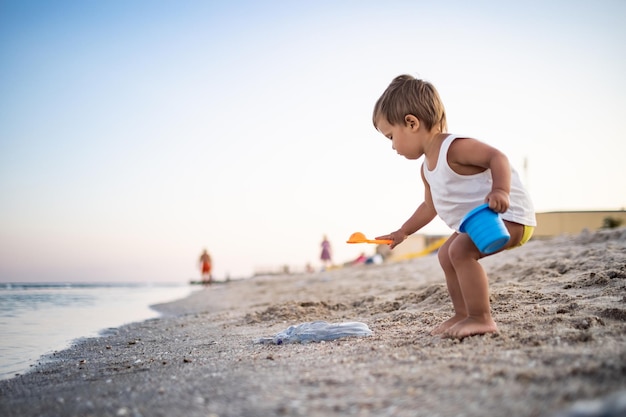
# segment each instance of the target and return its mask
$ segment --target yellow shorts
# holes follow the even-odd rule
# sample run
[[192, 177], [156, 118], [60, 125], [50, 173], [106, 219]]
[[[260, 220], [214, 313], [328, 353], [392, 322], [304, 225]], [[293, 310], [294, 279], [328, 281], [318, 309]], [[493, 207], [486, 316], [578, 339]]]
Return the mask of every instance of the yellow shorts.
[[530, 240], [533, 234], [535, 227], [526, 225], [524, 225], [523, 233], [522, 237], [520, 241], [516, 246], [512, 246], [512, 247], [508, 249], [511, 249], [522, 246]]

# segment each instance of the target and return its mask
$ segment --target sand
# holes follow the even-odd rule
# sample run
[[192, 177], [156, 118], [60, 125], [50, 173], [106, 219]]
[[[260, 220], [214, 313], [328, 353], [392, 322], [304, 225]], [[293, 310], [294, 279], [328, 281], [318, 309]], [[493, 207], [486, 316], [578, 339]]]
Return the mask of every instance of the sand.
[[[605, 407], [609, 416], [626, 415], [626, 228], [528, 242], [524, 247], [492, 256], [482, 261], [490, 277], [492, 309], [501, 334], [476, 336], [459, 341], [430, 336], [430, 330], [453, 312], [436, 255], [399, 263], [351, 267], [313, 274], [269, 276], [214, 285], [180, 301], [157, 307], [166, 316], [122, 327], [98, 338], [84, 339], [66, 351], [59, 352], [28, 373], [0, 383], [0, 416], [453, 416], [599, 416]], [[270, 337], [292, 325], [315, 320], [365, 322], [373, 331], [373, 336], [307, 344], [260, 345], [253, 342], [262, 337]]]

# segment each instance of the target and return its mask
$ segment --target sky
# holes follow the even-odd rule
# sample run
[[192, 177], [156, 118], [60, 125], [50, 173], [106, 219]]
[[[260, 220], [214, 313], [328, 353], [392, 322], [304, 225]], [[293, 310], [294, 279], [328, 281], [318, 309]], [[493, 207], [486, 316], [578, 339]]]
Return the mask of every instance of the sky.
[[[424, 189], [418, 172], [422, 161], [408, 161], [391, 150], [390, 142], [372, 127], [371, 116], [374, 103], [395, 76], [406, 73], [434, 83], [446, 107], [449, 131], [474, 137], [505, 152], [527, 186], [538, 212], [565, 210], [616, 210], [626, 208], [624, 121], [626, 117], [626, 2], [621, 0], [439, 1], [169, 1], [149, 0], [66, 1], [0, 0], [0, 281], [186, 282], [200, 277], [196, 261], [205, 247], [212, 254], [216, 279], [242, 277], [287, 265], [295, 272], [309, 263], [318, 268], [321, 238], [327, 234], [338, 264], [374, 247], [344, 243], [355, 230], [372, 237], [396, 231], [422, 201]], [[446, 234], [451, 232], [438, 218], [419, 233]]]

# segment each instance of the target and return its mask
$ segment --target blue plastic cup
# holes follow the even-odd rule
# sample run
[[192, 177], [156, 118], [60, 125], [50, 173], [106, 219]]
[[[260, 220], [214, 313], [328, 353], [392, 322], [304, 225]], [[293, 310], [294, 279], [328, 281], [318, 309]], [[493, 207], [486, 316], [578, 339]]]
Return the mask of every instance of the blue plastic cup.
[[510, 235], [498, 213], [490, 209], [488, 204], [483, 204], [470, 211], [462, 220], [459, 229], [462, 233], [467, 233], [470, 237], [481, 253], [488, 254], [495, 252], [502, 248], [510, 240]]

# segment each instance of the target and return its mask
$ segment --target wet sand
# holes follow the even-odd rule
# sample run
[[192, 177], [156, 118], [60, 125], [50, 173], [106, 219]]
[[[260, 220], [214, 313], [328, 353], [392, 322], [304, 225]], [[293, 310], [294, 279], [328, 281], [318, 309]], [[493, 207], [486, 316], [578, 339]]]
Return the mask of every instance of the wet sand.
[[[501, 334], [476, 336], [459, 341], [430, 336], [430, 330], [453, 313], [436, 255], [399, 263], [345, 268], [323, 273], [261, 277], [213, 286], [174, 303], [157, 306], [163, 317], [121, 327], [99, 338], [85, 339], [66, 351], [59, 352], [27, 374], [0, 383], [0, 416], [447, 416], [600, 416], [604, 406], [609, 411], [602, 415], [617, 416], [626, 414], [626, 228], [532, 242], [526, 245], [482, 260], [490, 278], [492, 310]], [[292, 325], [318, 320], [333, 322], [364, 321], [373, 331], [373, 336], [307, 344], [263, 345], [253, 343], [261, 337], [270, 337]]]

